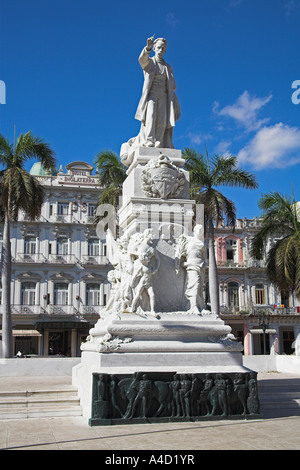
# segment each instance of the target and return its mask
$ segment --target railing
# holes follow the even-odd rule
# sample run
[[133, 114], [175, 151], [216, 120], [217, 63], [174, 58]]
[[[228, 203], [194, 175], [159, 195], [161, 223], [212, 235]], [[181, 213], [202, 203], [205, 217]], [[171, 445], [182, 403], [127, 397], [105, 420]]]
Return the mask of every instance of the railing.
[[244, 266], [247, 267], [261, 268], [265, 268], [266, 266], [266, 261], [262, 259], [263, 260], [249, 259], [244, 261]]
[[83, 255], [81, 259], [83, 264], [96, 264], [105, 265], [109, 263], [108, 259], [106, 256], [102, 255], [93, 256], [91, 255]]
[[220, 309], [221, 314], [249, 314], [260, 315], [263, 311], [268, 315], [289, 315], [300, 314], [300, 307], [279, 307], [259, 305], [255, 305], [251, 306], [233, 306], [229, 307], [225, 306], [221, 306]]
[[75, 315], [79, 312], [78, 311], [73, 305], [47, 305], [46, 310], [45, 308], [46, 313], [53, 315]]
[[100, 315], [100, 311], [104, 308], [104, 305], [100, 305], [90, 306], [82, 305], [79, 310], [81, 314], [86, 315], [93, 315], [95, 314]]
[[24, 253], [18, 253], [16, 259], [14, 259], [18, 262], [38, 263], [42, 263], [47, 261], [46, 257], [43, 254], [39, 253], [30, 254]]
[[39, 305], [13, 305], [12, 308], [12, 313], [15, 314], [20, 314], [25, 315], [23, 314], [35, 315], [39, 315], [45, 312], [44, 308]]
[[49, 257], [49, 262], [52, 263], [74, 264], [76, 264], [77, 261], [78, 263], [78, 259], [72, 254], [50, 254]]
[[[76, 315], [74, 316], [83, 315], [100, 315], [100, 311], [104, 308], [104, 305], [91, 305], [93, 306], [81, 305], [78, 310], [74, 305], [46, 305], [44, 309], [41, 305], [18, 305], [14, 304], [16, 305], [12, 305], [11, 310], [13, 315], [40, 315], [42, 314], [58, 316], [61, 315]], [[0, 314], [4, 313], [3, 312], [3, 305], [0, 305]]]
[[52, 214], [51, 216], [50, 214], [49, 221], [52, 222], [68, 223], [72, 223], [74, 222], [72, 214]]
[[[257, 217], [252, 218], [254, 219], [249, 219], [245, 218], [241, 219], [236, 219], [236, 221], [235, 228], [239, 229], [252, 228], [257, 228], [261, 226], [261, 222], [259, 218]], [[219, 221], [219, 222], [216, 226], [217, 230], [219, 228], [223, 228], [228, 229], [232, 231], [232, 226], [225, 226], [224, 219], [223, 219]]]
[[243, 267], [239, 263], [231, 260], [221, 260], [217, 261], [217, 266], [220, 267], [231, 267], [229, 268], [238, 267]]
[[[100, 265], [106, 265], [110, 263], [107, 256], [102, 255], [94, 256], [90, 255], [86, 255], [82, 256], [80, 260], [73, 254], [52, 254], [48, 255], [48, 259], [44, 254], [38, 253], [33, 254], [21, 253], [17, 253], [16, 257], [11, 259], [13, 262], [22, 263], [50, 263], [75, 264], [80, 262], [81, 264]], [[1, 253], [0, 255], [0, 263], [1, 261]]]
[[218, 267], [239, 268], [245, 268], [249, 267], [256, 268], [265, 268], [266, 266], [266, 262], [265, 260], [261, 260], [249, 259], [250, 260], [245, 260], [241, 263], [231, 260], [217, 260], [217, 265]]

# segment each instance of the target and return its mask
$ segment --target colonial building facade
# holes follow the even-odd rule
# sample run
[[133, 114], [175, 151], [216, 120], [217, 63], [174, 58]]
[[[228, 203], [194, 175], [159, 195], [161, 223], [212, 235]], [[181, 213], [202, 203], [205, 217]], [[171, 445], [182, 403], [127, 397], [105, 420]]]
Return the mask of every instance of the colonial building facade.
[[[44, 356], [53, 355], [78, 356], [80, 352], [80, 344], [86, 337], [89, 330], [99, 318], [99, 311], [105, 304], [109, 294], [109, 286], [107, 280], [107, 273], [110, 268], [106, 255], [105, 240], [101, 241], [96, 235], [93, 222], [99, 196], [98, 178], [93, 172], [93, 167], [85, 162], [73, 162], [66, 166], [66, 173], [61, 170], [48, 175], [37, 163], [32, 167], [31, 171], [45, 188], [46, 192], [45, 200], [39, 220], [32, 222], [21, 214], [18, 221], [11, 224], [12, 278], [12, 312], [14, 343], [14, 353], [32, 354]], [[0, 244], [2, 235], [0, 226]]]
[[[99, 240], [95, 231], [94, 218], [100, 192], [97, 175], [88, 163], [80, 161], [68, 164], [65, 171], [45, 172], [38, 163], [34, 164], [31, 171], [45, 188], [46, 195], [40, 218], [33, 222], [21, 214], [18, 221], [11, 224], [12, 273], [12, 312], [14, 343], [14, 354], [20, 352], [27, 355], [49, 356], [53, 355], [80, 356], [80, 346], [99, 317], [99, 313], [108, 300], [110, 287], [106, 276], [111, 267], [106, 256], [105, 239]], [[265, 271], [265, 262], [252, 259], [249, 252], [251, 239], [259, 227], [259, 219], [238, 219], [235, 229], [219, 225], [215, 231], [215, 250], [219, 273], [221, 316], [232, 327], [233, 333], [244, 345], [244, 354], [300, 354], [300, 306], [296, 299], [277, 291], [268, 281]], [[204, 295], [209, 305], [208, 287], [206, 282]], [[3, 227], [0, 226], [0, 254]], [[270, 238], [268, 249], [275, 240]], [[1, 310], [1, 288], [0, 284], [0, 314]]]
[[250, 254], [251, 240], [261, 225], [257, 217], [253, 219], [237, 219], [235, 230], [220, 224], [215, 228], [215, 250], [219, 276], [219, 290], [222, 319], [231, 325], [234, 335], [244, 344], [244, 354], [300, 354], [300, 302], [295, 297], [279, 291], [267, 280], [265, 265], [266, 253], [275, 244], [276, 238], [270, 238], [266, 247], [264, 259], [260, 260], [253, 259]]

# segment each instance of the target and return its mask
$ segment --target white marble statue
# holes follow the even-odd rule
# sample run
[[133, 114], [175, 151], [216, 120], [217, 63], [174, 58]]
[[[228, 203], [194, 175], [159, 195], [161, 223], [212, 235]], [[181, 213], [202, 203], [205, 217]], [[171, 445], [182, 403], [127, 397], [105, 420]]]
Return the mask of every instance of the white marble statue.
[[107, 256], [114, 269], [108, 273], [108, 279], [112, 287], [111, 293], [108, 304], [101, 313], [101, 317], [105, 317], [107, 313], [112, 314], [118, 314], [125, 311], [136, 312], [137, 308], [141, 306], [145, 291], [148, 294], [150, 301], [150, 313], [156, 317], [155, 306], [155, 296], [152, 281], [152, 276], [158, 271], [160, 263], [156, 249], [153, 245], [153, 234], [152, 229], [147, 229], [143, 232], [138, 232], [130, 235], [126, 233], [116, 241], [108, 228], [107, 235]]
[[[130, 165], [134, 149], [141, 146], [147, 147], [170, 148], [174, 148], [172, 139], [173, 135], [173, 128], [181, 113], [179, 103], [175, 93], [176, 87], [172, 67], [164, 61], [163, 57], [167, 47], [167, 41], [163, 38], [159, 38], [154, 41], [154, 36], [147, 39], [147, 44], [142, 51], [139, 58], [139, 62], [144, 72], [144, 84], [141, 98], [136, 113], [135, 118], [141, 121], [140, 131], [137, 137], [132, 138], [121, 146], [121, 160], [126, 166]], [[152, 47], [155, 54], [154, 57], [150, 57]]]
[[204, 244], [202, 240], [202, 225], [196, 225], [193, 232], [193, 236], [181, 235], [178, 240], [175, 256], [175, 268], [177, 273], [179, 272], [180, 266], [184, 268], [186, 272], [186, 276], [185, 295], [189, 301], [190, 307], [188, 312], [194, 314], [200, 314], [204, 308], [203, 293], [203, 283], [205, 262], [203, 258], [203, 248]]
[[155, 308], [155, 295], [152, 282], [152, 276], [159, 270], [160, 261], [155, 248], [151, 246], [149, 246], [146, 251], [142, 252], [139, 256], [134, 263], [134, 269], [133, 274], [131, 280], [131, 287], [134, 287], [135, 283], [138, 278], [138, 283], [135, 289], [133, 301], [132, 302], [131, 311], [135, 312], [138, 306], [141, 301], [144, 291], [148, 292], [150, 303], [150, 313], [156, 317], [157, 315]]

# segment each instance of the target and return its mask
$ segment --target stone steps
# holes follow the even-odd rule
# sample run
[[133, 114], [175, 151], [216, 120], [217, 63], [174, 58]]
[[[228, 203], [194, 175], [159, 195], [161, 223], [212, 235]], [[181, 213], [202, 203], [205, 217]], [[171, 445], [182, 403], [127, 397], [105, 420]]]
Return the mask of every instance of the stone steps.
[[261, 413], [264, 418], [272, 418], [288, 416], [300, 416], [300, 378], [285, 378], [283, 379], [278, 378], [274, 379], [258, 380], [258, 389]]
[[26, 391], [19, 390], [15, 391], [0, 391], [0, 419], [40, 418], [47, 417], [81, 416], [82, 414], [79, 397], [77, 395], [77, 390], [70, 388], [69, 390], [65, 389], [48, 390]]

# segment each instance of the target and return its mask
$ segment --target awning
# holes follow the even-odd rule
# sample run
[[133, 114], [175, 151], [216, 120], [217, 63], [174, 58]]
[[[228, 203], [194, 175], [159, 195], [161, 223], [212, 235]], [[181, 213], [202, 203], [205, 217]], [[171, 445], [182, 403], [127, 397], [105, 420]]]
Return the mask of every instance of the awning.
[[[12, 332], [13, 336], [42, 336], [42, 335], [39, 331], [35, 330], [13, 330]], [[0, 330], [0, 334], [2, 337], [2, 330]]]

